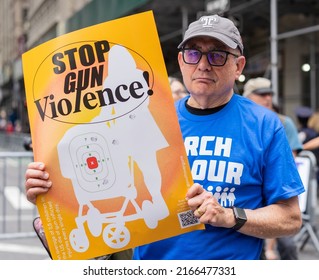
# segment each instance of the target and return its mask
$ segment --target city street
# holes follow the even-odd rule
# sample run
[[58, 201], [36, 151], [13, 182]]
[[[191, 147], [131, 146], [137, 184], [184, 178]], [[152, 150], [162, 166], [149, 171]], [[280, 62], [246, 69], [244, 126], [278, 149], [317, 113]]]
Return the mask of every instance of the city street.
[[0, 132], [0, 179], [1, 177], [0, 195], [0, 260], [22, 260], [26, 259], [33, 260], [47, 259], [48, 255], [33, 231], [32, 222], [37, 213], [35, 206], [28, 202], [24, 193], [24, 174], [27, 164], [32, 160], [32, 152], [30, 157], [21, 157], [20, 163], [17, 157], [8, 157], [5, 153], [9, 151], [15, 151], [9, 154], [25, 153], [23, 145], [25, 135], [9, 134]]
[[0, 260], [48, 260], [50, 259], [47, 253], [40, 242], [36, 236], [32, 237], [15, 239], [0, 240]]
[[[0, 260], [50, 260], [49, 256], [36, 236], [32, 237], [15, 239], [0, 240]], [[305, 245], [304, 249], [299, 252], [299, 260], [319, 260], [319, 252], [315, 248], [311, 240]]]

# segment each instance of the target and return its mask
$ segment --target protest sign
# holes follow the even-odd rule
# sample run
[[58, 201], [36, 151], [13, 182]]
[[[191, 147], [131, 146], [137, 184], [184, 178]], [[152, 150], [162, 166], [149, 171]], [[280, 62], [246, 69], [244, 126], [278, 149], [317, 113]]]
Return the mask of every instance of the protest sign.
[[141, 245], [194, 230], [203, 229], [187, 206], [185, 195], [188, 187], [193, 183], [175, 110], [153, 14], [149, 11], [96, 25], [63, 35], [38, 46], [23, 54], [23, 66], [29, 118], [35, 161], [45, 162], [53, 184], [48, 194], [38, 196], [37, 205], [53, 259], [88, 259]]

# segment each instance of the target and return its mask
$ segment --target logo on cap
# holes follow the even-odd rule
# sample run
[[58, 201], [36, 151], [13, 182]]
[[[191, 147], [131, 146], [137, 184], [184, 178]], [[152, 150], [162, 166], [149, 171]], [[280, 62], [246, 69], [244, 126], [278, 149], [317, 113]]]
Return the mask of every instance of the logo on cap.
[[203, 16], [205, 17], [201, 17], [200, 20], [202, 23], [203, 21], [203, 25], [201, 26], [206, 27], [213, 27], [214, 22], [216, 24], [218, 22], [218, 18], [214, 16], [213, 17], [211, 16]]

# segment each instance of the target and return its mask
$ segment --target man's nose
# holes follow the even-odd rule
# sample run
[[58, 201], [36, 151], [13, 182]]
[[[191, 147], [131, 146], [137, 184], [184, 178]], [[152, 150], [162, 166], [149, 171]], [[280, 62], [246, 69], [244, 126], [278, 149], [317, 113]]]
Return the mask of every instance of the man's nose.
[[198, 65], [199, 69], [204, 71], [206, 70], [210, 70], [212, 67], [209, 62], [207, 56], [207, 54], [203, 54], [199, 62], [198, 61]]

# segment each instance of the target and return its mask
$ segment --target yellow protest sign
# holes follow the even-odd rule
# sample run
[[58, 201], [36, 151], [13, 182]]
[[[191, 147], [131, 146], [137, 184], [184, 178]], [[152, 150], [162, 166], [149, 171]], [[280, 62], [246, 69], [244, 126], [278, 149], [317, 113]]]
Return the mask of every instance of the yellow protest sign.
[[37, 204], [53, 259], [87, 259], [134, 247], [190, 231], [203, 228], [189, 210], [185, 198], [187, 188], [193, 183], [168, 81], [167, 74], [152, 12], [149, 11], [85, 28], [53, 39], [23, 54], [23, 66], [28, 110], [35, 161], [41, 161], [46, 164], [53, 186], [47, 194], [38, 197]]

